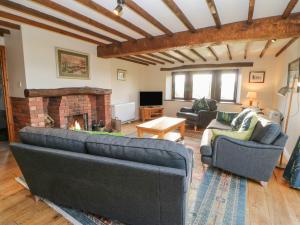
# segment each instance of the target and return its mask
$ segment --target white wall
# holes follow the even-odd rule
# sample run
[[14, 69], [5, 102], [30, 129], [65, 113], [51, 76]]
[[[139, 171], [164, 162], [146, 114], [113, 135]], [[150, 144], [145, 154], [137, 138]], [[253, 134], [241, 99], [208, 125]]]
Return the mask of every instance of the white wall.
[[[276, 77], [275, 84], [274, 97], [275, 97], [273, 106], [281, 111], [286, 118], [287, 113], [289, 95], [283, 97], [276, 94], [276, 93], [281, 87], [286, 86], [287, 82], [288, 68], [288, 64], [293, 61], [300, 57], [300, 41], [299, 39], [288, 48], [283, 54], [279, 56], [277, 62], [273, 65], [276, 66], [274, 77]], [[289, 122], [287, 133], [289, 137], [288, 142], [286, 148], [290, 154], [291, 154], [298, 138], [300, 135], [300, 93], [294, 93]]]

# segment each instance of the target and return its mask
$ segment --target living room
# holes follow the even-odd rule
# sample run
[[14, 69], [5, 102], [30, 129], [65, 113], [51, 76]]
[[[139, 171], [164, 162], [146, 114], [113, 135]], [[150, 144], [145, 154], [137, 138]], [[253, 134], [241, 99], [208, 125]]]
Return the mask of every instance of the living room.
[[100, 0], [47, 1], [39, 0], [2, 0], [0, 4], [0, 50], [2, 99], [0, 141], [0, 224], [162, 224], [166, 225], [187, 224], [300, 224], [300, 182], [299, 160], [300, 154], [299, 134], [300, 30], [300, 2], [296, 0], [229, 0], [225, 3], [219, 0], [196, 1], [166, 0], [147, 1], [143, 0], [110, 1]]

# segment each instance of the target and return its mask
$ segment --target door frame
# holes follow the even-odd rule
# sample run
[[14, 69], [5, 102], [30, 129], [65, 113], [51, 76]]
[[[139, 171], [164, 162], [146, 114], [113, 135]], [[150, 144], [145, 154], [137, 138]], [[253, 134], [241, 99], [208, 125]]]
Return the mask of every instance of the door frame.
[[2, 70], [2, 80], [3, 92], [3, 96], [6, 112], [6, 119], [8, 131], [8, 136], [9, 142], [11, 142], [15, 141], [15, 134], [14, 125], [12, 108], [10, 96], [9, 91], [9, 86], [7, 68], [7, 64], [6, 51], [5, 46], [1, 45], [0, 46], [0, 63]]

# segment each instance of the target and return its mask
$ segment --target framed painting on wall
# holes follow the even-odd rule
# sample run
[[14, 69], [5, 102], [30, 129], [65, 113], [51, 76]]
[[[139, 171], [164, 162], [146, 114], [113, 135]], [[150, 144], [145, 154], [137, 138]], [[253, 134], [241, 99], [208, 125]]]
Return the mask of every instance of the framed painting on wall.
[[251, 71], [249, 74], [249, 83], [264, 83], [265, 77], [265, 71]]
[[126, 70], [118, 69], [117, 72], [117, 80], [126, 81]]
[[82, 53], [68, 50], [64, 49], [56, 48], [56, 58], [58, 74], [58, 78], [77, 79], [90, 79], [89, 62], [89, 55], [87, 54]]

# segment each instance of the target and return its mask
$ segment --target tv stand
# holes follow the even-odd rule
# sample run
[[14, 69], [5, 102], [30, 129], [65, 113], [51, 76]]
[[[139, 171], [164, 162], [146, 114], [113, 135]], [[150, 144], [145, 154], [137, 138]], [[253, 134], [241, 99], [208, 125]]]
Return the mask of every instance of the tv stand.
[[140, 118], [144, 123], [144, 121], [153, 119], [158, 117], [162, 117], [164, 112], [164, 108], [162, 107], [152, 106], [149, 106], [145, 107], [140, 107]]

